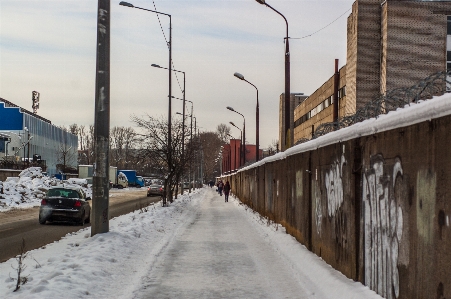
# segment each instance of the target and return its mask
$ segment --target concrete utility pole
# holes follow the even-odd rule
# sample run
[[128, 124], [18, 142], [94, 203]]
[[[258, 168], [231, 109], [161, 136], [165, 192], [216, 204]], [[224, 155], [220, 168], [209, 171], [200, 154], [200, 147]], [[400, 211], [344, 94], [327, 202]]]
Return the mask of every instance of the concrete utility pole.
[[110, 14], [110, 0], [98, 0], [97, 46], [96, 69], [95, 111], [94, 129], [95, 155], [95, 164], [93, 178], [92, 218], [91, 236], [109, 231], [109, 138], [110, 116]]

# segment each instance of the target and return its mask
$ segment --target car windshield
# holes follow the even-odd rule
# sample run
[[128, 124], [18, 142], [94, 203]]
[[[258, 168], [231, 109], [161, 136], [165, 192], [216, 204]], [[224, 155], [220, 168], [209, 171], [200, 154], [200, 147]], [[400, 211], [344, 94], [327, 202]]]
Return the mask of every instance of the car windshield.
[[55, 188], [56, 189], [52, 189], [48, 190], [47, 197], [56, 197], [75, 198], [80, 198], [80, 197], [77, 191], [69, 189]]

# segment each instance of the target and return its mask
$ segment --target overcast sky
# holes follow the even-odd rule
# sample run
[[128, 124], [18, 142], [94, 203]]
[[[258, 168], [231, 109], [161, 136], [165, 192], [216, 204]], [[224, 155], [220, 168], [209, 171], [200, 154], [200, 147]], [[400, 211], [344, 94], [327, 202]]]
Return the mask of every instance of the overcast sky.
[[[226, 109], [229, 105], [246, 117], [246, 140], [255, 144], [255, 116], [256, 92], [252, 86], [234, 77], [234, 72], [238, 72], [259, 88], [260, 112], [260, 147], [265, 148], [274, 140], [278, 140], [278, 106], [280, 94], [284, 92], [284, 38], [286, 30], [284, 19], [267, 7], [251, 0], [129, 0], [136, 6], [154, 10], [154, 1], [157, 10], [172, 15], [173, 61], [175, 69], [186, 72], [186, 99], [194, 102], [194, 114], [202, 131], [215, 131], [218, 124], [233, 122], [242, 127], [242, 117]], [[0, 0], [0, 97], [31, 111], [31, 94], [33, 90], [40, 91], [40, 107], [38, 114], [50, 120], [56, 125], [88, 125], [94, 122], [97, 0]], [[168, 50], [156, 14], [119, 5], [120, 0], [111, 0], [111, 126], [133, 126], [129, 116], [147, 114], [167, 117], [168, 105], [168, 74], [166, 70], [151, 67], [151, 63], [168, 67]], [[291, 92], [312, 93], [334, 74], [334, 58], [340, 59], [339, 67], [346, 63], [346, 23], [354, 0], [266, 0], [270, 5], [284, 14], [288, 21], [290, 38], [299, 38], [290, 40], [291, 60]], [[169, 34], [169, 17], [159, 16], [166, 38]], [[174, 75], [172, 95], [182, 98], [182, 93]], [[173, 100], [172, 112], [182, 112], [182, 101]], [[315, 32], [342, 16], [331, 25], [310, 37], [302, 38]], [[183, 88], [183, 75], [178, 74], [179, 85]], [[232, 135], [239, 137], [239, 131], [232, 127]]]

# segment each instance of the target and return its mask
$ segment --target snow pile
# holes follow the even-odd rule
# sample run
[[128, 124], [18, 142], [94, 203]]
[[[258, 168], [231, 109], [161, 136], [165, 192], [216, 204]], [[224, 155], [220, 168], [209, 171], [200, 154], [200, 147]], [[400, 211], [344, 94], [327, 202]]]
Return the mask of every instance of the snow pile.
[[12, 208], [27, 208], [37, 206], [39, 206], [42, 198], [44, 198], [47, 191], [50, 187], [62, 185], [77, 185], [82, 186], [87, 196], [91, 197], [92, 192], [90, 187], [86, 182], [86, 180], [70, 179], [67, 181], [63, 181], [43, 175], [41, 167], [31, 167], [24, 170], [19, 174], [19, 177], [11, 177], [2, 183], [0, 180], [0, 190], [3, 190], [0, 194], [0, 212], [8, 210]]
[[19, 291], [13, 292], [17, 282], [12, 278], [18, 276], [14, 270], [17, 266], [17, 260], [13, 258], [0, 264], [0, 297], [37, 299], [46, 298], [127, 298], [140, 283], [141, 277], [145, 275], [153, 261], [165, 250], [167, 245], [173, 238], [179, 228], [195, 218], [198, 202], [203, 198], [201, 190], [195, 190], [190, 194], [182, 195], [168, 207], [162, 207], [160, 203], [154, 204], [140, 210], [109, 220], [109, 233], [99, 234], [90, 238], [92, 228], [88, 227], [67, 235], [60, 240], [36, 250], [29, 251], [29, 256], [23, 261], [27, 267], [22, 277], [28, 277], [28, 282], [20, 287]]

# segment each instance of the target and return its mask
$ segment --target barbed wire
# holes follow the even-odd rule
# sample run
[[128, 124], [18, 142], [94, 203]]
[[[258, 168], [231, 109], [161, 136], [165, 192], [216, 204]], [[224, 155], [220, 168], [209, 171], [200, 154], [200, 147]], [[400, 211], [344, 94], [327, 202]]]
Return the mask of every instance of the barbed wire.
[[[442, 71], [429, 76], [413, 86], [406, 88], [399, 88], [391, 90], [382, 95], [377, 96], [373, 101], [369, 102], [363, 107], [357, 110], [355, 114], [343, 117], [334, 122], [324, 123], [318, 126], [311, 139], [317, 138], [333, 131], [341, 129], [370, 118], [376, 118], [382, 114], [386, 114], [399, 108], [403, 108], [412, 103], [416, 103], [421, 100], [427, 100], [435, 96], [443, 95], [445, 93], [451, 92], [450, 85], [451, 87], [451, 71]], [[297, 142], [297, 144], [309, 141], [308, 139], [304, 138]]]

